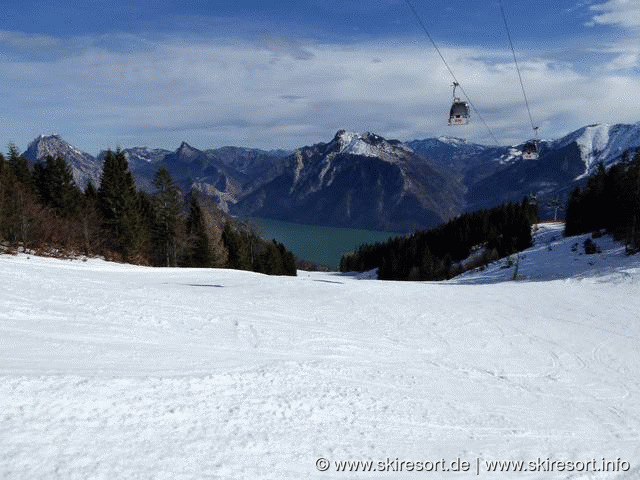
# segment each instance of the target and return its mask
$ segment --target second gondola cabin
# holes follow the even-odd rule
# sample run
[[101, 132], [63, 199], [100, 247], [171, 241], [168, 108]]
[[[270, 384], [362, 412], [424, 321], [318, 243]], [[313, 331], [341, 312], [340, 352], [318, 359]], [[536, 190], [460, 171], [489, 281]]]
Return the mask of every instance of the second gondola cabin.
[[533, 140], [526, 143], [523, 147], [522, 154], [522, 158], [526, 160], [536, 160], [539, 156], [539, 152], [538, 145], [536, 141]]

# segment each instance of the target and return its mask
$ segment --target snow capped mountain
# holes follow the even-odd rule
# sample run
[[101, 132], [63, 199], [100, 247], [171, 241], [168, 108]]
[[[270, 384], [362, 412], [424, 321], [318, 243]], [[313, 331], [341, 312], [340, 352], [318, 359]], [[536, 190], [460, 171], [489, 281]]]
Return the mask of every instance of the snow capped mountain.
[[[343, 130], [339, 130], [332, 141], [327, 144], [320, 144], [300, 149], [295, 153], [297, 162], [295, 182], [298, 182], [305, 165], [309, 166], [321, 157], [321, 163], [322, 167], [317, 179], [322, 183], [329, 185], [334, 181], [337, 173], [335, 160], [343, 156], [362, 157], [376, 159], [389, 164], [399, 164], [415, 158], [415, 153], [407, 146], [396, 140], [387, 140], [375, 134], [369, 132], [363, 133], [350, 132]], [[302, 159], [302, 165], [299, 164]]]
[[[522, 146], [491, 146], [476, 144], [460, 138], [444, 136], [401, 143], [370, 132], [359, 133], [340, 129], [330, 141], [300, 148], [294, 152], [272, 151], [234, 147], [200, 150], [184, 142], [174, 151], [140, 147], [123, 149], [139, 187], [151, 191], [153, 175], [161, 165], [167, 167], [182, 190], [186, 192], [195, 187], [215, 199], [223, 208], [242, 215], [258, 215], [306, 223], [381, 229], [407, 229], [410, 225], [426, 227], [466, 211], [494, 206], [507, 201], [519, 201], [526, 195], [537, 195], [543, 216], [547, 214], [545, 204], [551, 199], [565, 201], [570, 191], [585, 182], [602, 162], [606, 167], [620, 160], [624, 152], [640, 149], [640, 124], [602, 124], [586, 126], [557, 140], [539, 141], [540, 155], [537, 160], [522, 160]], [[65, 142], [59, 135], [42, 136], [34, 140], [23, 155], [33, 163], [50, 155], [59, 155], [67, 161], [78, 184], [83, 187], [91, 180], [98, 185], [104, 151], [97, 159]]]
[[395, 140], [387, 140], [377, 135], [370, 132], [361, 133], [351, 132], [344, 130], [339, 130], [336, 135], [333, 142], [337, 143], [338, 147], [335, 155], [343, 154], [356, 155], [383, 159], [389, 162], [394, 162], [397, 157], [401, 156], [405, 153], [409, 155], [413, 154], [412, 150], [407, 146]]
[[[592, 174], [601, 162], [607, 167], [619, 160], [625, 151], [632, 152], [640, 148], [640, 123], [634, 124], [596, 124], [583, 127], [557, 140], [540, 140], [540, 160], [549, 155], [553, 156], [558, 150], [566, 153], [567, 149], [577, 148], [578, 157], [570, 159], [580, 161], [584, 168], [572, 179], [578, 181]], [[453, 137], [439, 137], [429, 139], [412, 141], [407, 144], [416, 151], [438, 162], [456, 170], [468, 173], [480, 164], [484, 170], [493, 170], [491, 163], [497, 163], [504, 168], [523, 161], [522, 156], [523, 144], [503, 147], [479, 145]]]
[[75, 181], [77, 185], [83, 188], [91, 181], [94, 185], [98, 186], [101, 168], [101, 162], [99, 162], [91, 155], [81, 151], [77, 148], [63, 140], [59, 135], [55, 134], [49, 136], [41, 135], [30, 143], [23, 155], [29, 162], [34, 163], [45, 160], [48, 155], [53, 157], [60, 156], [66, 161], [72, 172]]
[[38, 160], [46, 158], [49, 155], [54, 156], [63, 153], [69, 155], [81, 156], [88, 155], [82, 152], [75, 147], [66, 142], [57, 134], [53, 134], [48, 136], [41, 135], [30, 144], [27, 151], [34, 151]]
[[398, 231], [405, 231], [433, 226], [459, 212], [462, 205], [462, 187], [451, 175], [436, 169], [430, 160], [416, 154], [410, 147], [395, 140], [388, 140], [371, 133], [358, 133], [339, 130], [331, 141], [301, 148], [289, 157], [289, 166], [277, 177], [240, 199], [232, 211], [244, 215], [261, 216], [302, 223]]
[[545, 142], [549, 149], [556, 149], [565, 147], [569, 144], [574, 143], [578, 146], [585, 167], [583, 172], [575, 180], [580, 180], [592, 174], [600, 163], [607, 167], [619, 160], [625, 151], [632, 152], [640, 148], [640, 122], [635, 124], [597, 124], [584, 127], [554, 142]]
[[626, 150], [632, 152], [640, 147], [640, 123], [631, 125], [621, 124], [614, 125], [602, 124], [586, 126], [557, 140], [543, 140], [539, 142], [540, 157], [536, 160], [523, 160], [522, 155], [522, 145], [499, 147], [484, 146], [445, 137], [408, 142], [415, 151], [457, 174], [465, 186], [465, 207], [466, 211], [491, 207], [506, 201], [519, 201], [526, 195], [537, 195], [539, 207], [543, 216], [553, 215], [547, 204], [557, 199], [564, 203], [572, 189], [582, 184], [596, 170], [599, 163], [609, 166], [618, 161]]

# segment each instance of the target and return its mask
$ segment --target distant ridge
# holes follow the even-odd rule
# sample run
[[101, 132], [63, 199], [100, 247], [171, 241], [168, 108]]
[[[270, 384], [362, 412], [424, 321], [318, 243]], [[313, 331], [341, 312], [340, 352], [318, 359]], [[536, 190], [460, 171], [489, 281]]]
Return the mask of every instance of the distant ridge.
[[[124, 152], [139, 186], [150, 191], [152, 177], [161, 165], [167, 167], [182, 190], [187, 192], [194, 188], [208, 195], [225, 210], [238, 215], [253, 215], [320, 225], [342, 226], [399, 231], [429, 227], [465, 211], [491, 207], [507, 201], [519, 201], [525, 196], [535, 196], [543, 215], [549, 215], [548, 202], [558, 199], [563, 203], [572, 189], [581, 184], [602, 164], [608, 166], [620, 160], [623, 153], [640, 149], [640, 123], [632, 124], [600, 124], [585, 126], [557, 140], [541, 140], [539, 160], [522, 160], [522, 145], [499, 147], [476, 144], [463, 139], [444, 136], [404, 142], [390, 140], [371, 132], [362, 133], [339, 130], [330, 142], [301, 147], [295, 151], [279, 150], [268, 151], [232, 146], [201, 150], [184, 142], [174, 151], [144, 147], [124, 148]], [[40, 136], [30, 143], [24, 155], [32, 164], [51, 155], [59, 155], [69, 163], [77, 184], [83, 187], [90, 181], [98, 185], [104, 151], [95, 157], [74, 147], [57, 134]]]

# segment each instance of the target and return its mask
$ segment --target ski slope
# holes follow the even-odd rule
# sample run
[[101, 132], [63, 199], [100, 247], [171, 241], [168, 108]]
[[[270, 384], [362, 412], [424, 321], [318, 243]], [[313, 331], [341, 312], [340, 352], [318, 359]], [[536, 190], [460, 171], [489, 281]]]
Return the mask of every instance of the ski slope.
[[[423, 478], [640, 479], [640, 258], [625, 256], [622, 248], [606, 237], [596, 240], [603, 253], [591, 257], [570, 248], [587, 237], [562, 238], [559, 226], [543, 225], [536, 234], [536, 244], [521, 256], [517, 282], [504, 260], [449, 282], [393, 283], [337, 274], [299, 272], [299, 277], [273, 277], [227, 270], [165, 269], [120, 265], [97, 260], [67, 261], [29, 256], [0, 255], [0, 479], [378, 479]], [[599, 462], [603, 459], [629, 463], [625, 472], [548, 471], [491, 473], [485, 470], [487, 460]], [[404, 462], [469, 461], [468, 472], [336, 472], [336, 461], [372, 460], [386, 466], [397, 459]], [[320, 458], [330, 461], [327, 472], [316, 468]]]

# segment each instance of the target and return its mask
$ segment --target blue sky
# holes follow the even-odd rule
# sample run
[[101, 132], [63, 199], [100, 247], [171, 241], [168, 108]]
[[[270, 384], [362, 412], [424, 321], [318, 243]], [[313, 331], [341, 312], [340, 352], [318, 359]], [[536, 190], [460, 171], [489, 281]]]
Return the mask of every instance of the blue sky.
[[[0, 1], [4, 19], [0, 27], [0, 141], [24, 147], [39, 134], [59, 133], [68, 141], [95, 155], [100, 149], [143, 145], [175, 149], [183, 140], [200, 149], [231, 145], [265, 148], [293, 148], [330, 139], [338, 129], [373, 132], [402, 140], [450, 134], [485, 144], [494, 140], [475, 114], [467, 127], [447, 127], [446, 119], [451, 98], [451, 78], [404, 0], [196, 1], [19, 1]], [[640, 122], [640, 3], [633, 0], [503, 0], [534, 118], [542, 138], [556, 138], [588, 123]], [[532, 135], [497, 0], [411, 0], [451, 67], [500, 144], [517, 144]]]

